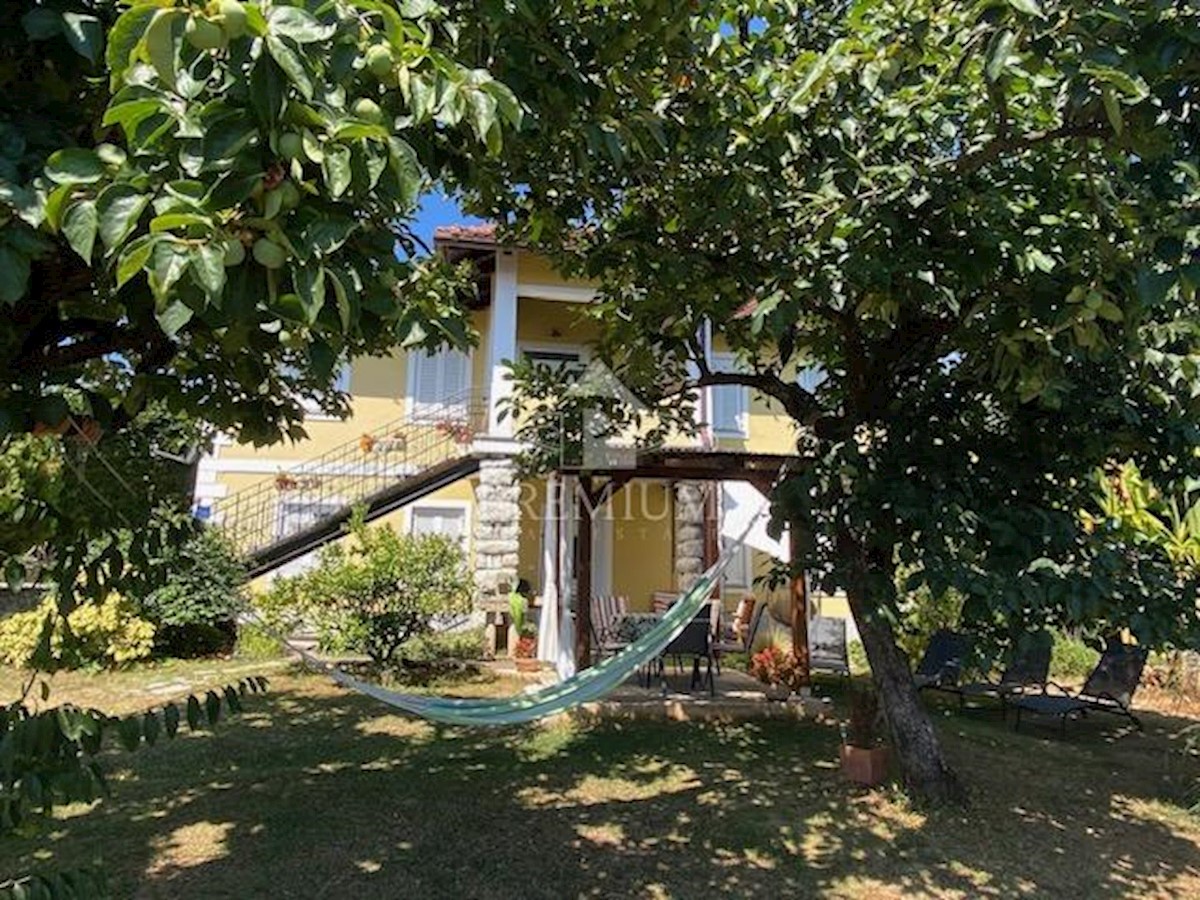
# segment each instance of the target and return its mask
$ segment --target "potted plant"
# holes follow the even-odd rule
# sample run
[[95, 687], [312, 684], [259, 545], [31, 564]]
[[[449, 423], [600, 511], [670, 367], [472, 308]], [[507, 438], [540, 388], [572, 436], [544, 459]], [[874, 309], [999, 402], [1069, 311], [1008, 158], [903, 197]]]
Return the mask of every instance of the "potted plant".
[[537, 651], [536, 629], [527, 621], [528, 599], [517, 589], [510, 592], [509, 599], [512, 634], [515, 638], [512, 647], [512, 653], [516, 667], [519, 672], [533, 672], [539, 670], [540, 664], [536, 657]]
[[299, 486], [298, 480], [290, 474], [283, 472], [279, 472], [275, 478], [275, 483], [276, 489], [282, 492], [294, 490]]
[[851, 781], [867, 786], [874, 786], [882, 783], [887, 774], [888, 754], [887, 747], [881, 744], [877, 728], [879, 709], [877, 696], [872, 689], [856, 691], [852, 696], [849, 721], [842, 725], [841, 767], [844, 775]]
[[803, 676], [794, 654], [776, 645], [770, 645], [751, 656], [749, 670], [750, 674], [766, 685], [765, 693], [767, 700], [778, 701], [786, 700], [802, 686]]
[[361, 451], [365, 454], [370, 454], [374, 449], [377, 442], [376, 437], [368, 433], [363, 433], [359, 439], [359, 444]]

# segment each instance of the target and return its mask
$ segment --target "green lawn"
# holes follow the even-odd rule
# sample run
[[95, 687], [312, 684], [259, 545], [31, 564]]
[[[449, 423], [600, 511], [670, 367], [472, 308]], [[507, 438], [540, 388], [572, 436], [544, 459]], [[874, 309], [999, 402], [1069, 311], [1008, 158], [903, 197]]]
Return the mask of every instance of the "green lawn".
[[[105, 861], [113, 869], [118, 896], [181, 898], [505, 897], [894, 896], [1200, 896], [1200, 824], [1177, 805], [1188, 779], [1200, 776], [1200, 764], [1171, 750], [1185, 719], [1148, 713], [1146, 734], [1126, 733], [1113, 720], [1087, 722], [1060, 741], [1051, 729], [1013, 735], [995, 713], [938, 714], [950, 755], [973, 791], [971, 810], [916, 813], [894, 791], [856, 791], [841, 781], [836, 765], [837, 729], [830, 724], [776, 720], [730, 725], [655, 723], [547, 726], [487, 733], [437, 728], [392, 715], [388, 709], [310, 676], [276, 672], [269, 695], [250, 700], [246, 714], [211, 733], [108, 758], [115, 796], [91, 809], [66, 809], [38, 835], [0, 840], [0, 873]], [[89, 678], [78, 675], [57, 687], [60, 697], [86, 690]], [[128, 695], [139, 675], [131, 672], [118, 690]]]

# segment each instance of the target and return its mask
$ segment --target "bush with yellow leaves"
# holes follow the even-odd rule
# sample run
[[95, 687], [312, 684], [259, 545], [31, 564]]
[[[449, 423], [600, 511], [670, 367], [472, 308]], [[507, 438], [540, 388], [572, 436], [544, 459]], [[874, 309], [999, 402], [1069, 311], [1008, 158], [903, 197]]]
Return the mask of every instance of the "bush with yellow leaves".
[[66, 617], [66, 629], [55, 598], [49, 596], [37, 609], [15, 614], [0, 622], [0, 663], [20, 668], [29, 668], [39, 645], [47, 617], [52, 617], [51, 654], [57, 668], [79, 668], [92, 665], [112, 667], [148, 657], [154, 648], [155, 625], [137, 615], [133, 604], [118, 594], [110, 593], [101, 603], [89, 602], [79, 605]]

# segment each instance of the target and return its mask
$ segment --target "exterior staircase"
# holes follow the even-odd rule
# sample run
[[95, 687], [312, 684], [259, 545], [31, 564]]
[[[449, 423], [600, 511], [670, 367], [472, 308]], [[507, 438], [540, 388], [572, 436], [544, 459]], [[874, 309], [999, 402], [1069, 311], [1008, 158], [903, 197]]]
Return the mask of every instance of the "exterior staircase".
[[250, 577], [262, 575], [300, 557], [341, 534], [356, 507], [362, 507], [367, 521], [379, 518], [477, 471], [482, 457], [472, 449], [475, 436], [484, 430], [488, 409], [486, 399], [466, 393], [381, 425], [338, 447], [298, 465], [282, 467], [276, 475], [216, 502], [214, 519], [246, 560]]

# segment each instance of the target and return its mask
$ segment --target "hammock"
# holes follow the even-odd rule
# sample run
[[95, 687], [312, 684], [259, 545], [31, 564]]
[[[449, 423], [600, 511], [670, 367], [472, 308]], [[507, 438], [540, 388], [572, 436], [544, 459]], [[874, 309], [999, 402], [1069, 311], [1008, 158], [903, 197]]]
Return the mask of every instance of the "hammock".
[[658, 656], [683, 630], [709, 600], [713, 586], [766, 508], [766, 504], [753, 516], [738, 540], [729, 544], [718, 559], [670, 608], [659, 622], [618, 653], [556, 684], [508, 698], [451, 698], [416, 695], [394, 691], [358, 679], [284, 640], [307, 664], [324, 671], [338, 684], [415, 716], [450, 725], [493, 727], [526, 723], [563, 712], [570, 708], [599, 699], [626, 681], [632, 673]]

